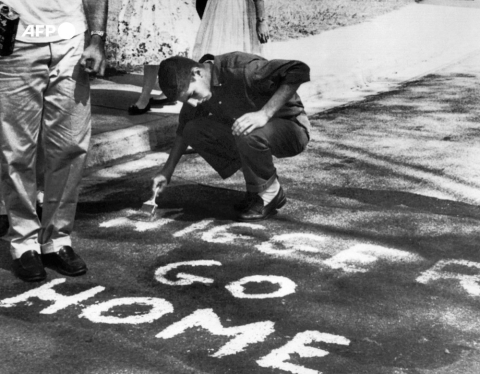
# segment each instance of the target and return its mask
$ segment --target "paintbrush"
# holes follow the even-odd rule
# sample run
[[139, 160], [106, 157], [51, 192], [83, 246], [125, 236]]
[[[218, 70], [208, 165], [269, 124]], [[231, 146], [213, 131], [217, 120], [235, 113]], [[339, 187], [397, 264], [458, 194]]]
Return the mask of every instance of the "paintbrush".
[[148, 218], [153, 219], [155, 215], [157, 207], [157, 205], [155, 201], [157, 196], [160, 189], [160, 187], [157, 187], [151, 199], [143, 203], [142, 207], [139, 210], [139, 212], [143, 212], [148, 214]]

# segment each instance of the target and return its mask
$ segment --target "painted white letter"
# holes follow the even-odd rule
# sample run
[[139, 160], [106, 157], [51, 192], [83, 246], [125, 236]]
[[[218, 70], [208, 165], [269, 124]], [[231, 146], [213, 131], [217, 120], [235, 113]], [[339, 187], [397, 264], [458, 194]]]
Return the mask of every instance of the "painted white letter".
[[[238, 281], [230, 283], [226, 287], [232, 294], [235, 297], [240, 298], [255, 299], [278, 298], [294, 293], [296, 288], [296, 284], [288, 278], [280, 276], [272, 276], [256, 275], [242, 278]], [[248, 283], [251, 282], [257, 282], [255, 283], [268, 282], [277, 284], [281, 287], [278, 290], [272, 293], [264, 294], [246, 294], [244, 291], [244, 284]]]
[[202, 230], [206, 228], [209, 224], [214, 222], [214, 220], [202, 220], [201, 222], [195, 223], [182, 230], [179, 231], [172, 235], [175, 237], [180, 237], [195, 231]]
[[[84, 309], [82, 314], [78, 317], [83, 317], [88, 319], [93, 322], [111, 324], [131, 324], [150, 323], [160, 318], [165, 314], [172, 313], [174, 309], [171, 303], [161, 298], [135, 297], [137, 298], [122, 298], [114, 299], [98, 304], [90, 306]], [[114, 307], [126, 305], [135, 305], [135, 304], [143, 306], [151, 306], [151, 310], [145, 314], [126, 316], [128, 317], [104, 316], [101, 315]]]
[[232, 242], [236, 239], [241, 239], [239, 238], [248, 239], [252, 239], [244, 235], [238, 235], [226, 232], [228, 229], [236, 227], [243, 227], [252, 229], [265, 230], [265, 227], [261, 225], [248, 223], [234, 223], [216, 227], [204, 233], [202, 237], [202, 240], [213, 243], [227, 243]]
[[71, 305], [77, 304], [85, 300], [94, 296], [105, 289], [104, 287], [98, 286], [75, 295], [69, 296], [65, 296], [56, 292], [51, 288], [54, 286], [65, 282], [65, 278], [58, 278], [60, 279], [55, 279], [50, 282], [45, 284], [38, 288], [26, 292], [18, 296], [6, 299], [0, 301], [0, 307], [11, 307], [17, 303], [24, 302], [31, 298], [35, 297], [45, 301], [52, 301], [55, 303], [47, 308], [39, 312], [42, 314], [52, 314]]
[[[319, 253], [323, 251], [319, 248], [308, 244], [304, 244], [301, 242], [315, 242], [319, 244], [324, 245], [326, 238], [318, 235], [306, 233], [295, 233], [291, 234], [274, 235], [270, 240], [271, 241], [255, 246], [258, 250], [264, 253], [269, 254], [285, 255], [290, 254], [296, 251], [301, 251], [315, 253]], [[278, 249], [275, 243], [283, 243], [285, 247], [290, 249]]]
[[222, 357], [228, 355], [235, 354], [244, 350], [248, 345], [264, 341], [268, 335], [274, 332], [274, 323], [270, 321], [266, 321], [233, 327], [223, 327], [218, 316], [214, 313], [212, 309], [202, 309], [196, 311], [190, 315], [175, 323], [168, 327], [160, 333], [156, 335], [157, 338], [170, 339], [180, 334], [189, 328], [198, 327], [202, 327], [214, 335], [225, 336], [234, 336], [234, 338], [227, 343], [211, 357]]
[[373, 267], [381, 260], [387, 261], [390, 263], [418, 263], [424, 260], [422, 257], [416, 254], [405, 251], [369, 244], [357, 244], [350, 248], [340, 252], [324, 262], [328, 266], [334, 269], [341, 269], [346, 272], [355, 273], [364, 273], [368, 271]]
[[305, 358], [310, 357], [325, 357], [330, 352], [316, 348], [306, 346], [314, 342], [322, 342], [332, 344], [345, 345], [349, 345], [350, 341], [343, 337], [326, 333], [322, 333], [317, 331], [304, 331], [306, 332], [299, 333], [289, 342], [281, 348], [274, 350], [269, 354], [258, 360], [257, 363], [262, 367], [268, 367], [275, 368], [297, 374], [321, 374], [321, 372], [290, 363], [285, 362], [290, 359], [290, 354], [296, 353], [301, 357]]
[[[425, 284], [438, 279], [454, 279], [459, 280], [462, 287], [472, 296], [480, 296], [480, 263], [463, 260], [441, 260], [430, 269], [426, 271], [415, 280], [420, 283]], [[466, 268], [474, 268], [478, 274], [472, 275], [463, 274], [452, 271], [444, 270], [448, 265]]]
[[198, 260], [196, 261], [192, 261], [180, 262], [171, 264], [158, 268], [155, 273], [155, 277], [158, 282], [169, 285], [176, 286], [181, 286], [190, 285], [196, 282], [207, 284], [211, 284], [215, 281], [213, 279], [192, 275], [184, 273], [178, 273], [176, 277], [180, 280], [174, 281], [168, 280], [166, 276], [168, 272], [181, 266], [222, 266], [221, 262], [209, 260]]

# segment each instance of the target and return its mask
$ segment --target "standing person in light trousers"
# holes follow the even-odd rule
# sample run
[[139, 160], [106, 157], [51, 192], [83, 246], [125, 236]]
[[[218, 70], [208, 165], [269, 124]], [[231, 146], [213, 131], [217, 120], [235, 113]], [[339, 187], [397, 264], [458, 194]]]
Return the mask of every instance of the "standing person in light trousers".
[[[46, 0], [42, 1], [16, 0], [2, 0], [5, 4], [19, 14], [20, 21], [13, 53], [0, 59], [0, 149], [2, 190], [10, 224], [9, 234], [14, 274], [24, 281], [40, 281], [46, 278], [44, 266], [51, 267], [63, 275], [74, 276], [84, 274], [87, 270], [86, 263], [73, 251], [71, 237], [78, 198], [78, 189], [90, 140], [91, 120], [89, 73], [103, 73], [105, 68], [104, 44], [108, 6], [107, 0]], [[40, 222], [35, 208], [37, 191], [36, 156], [39, 142], [43, 143], [45, 159], [45, 191], [42, 218]], [[43, 134], [39, 139], [40, 128]]]

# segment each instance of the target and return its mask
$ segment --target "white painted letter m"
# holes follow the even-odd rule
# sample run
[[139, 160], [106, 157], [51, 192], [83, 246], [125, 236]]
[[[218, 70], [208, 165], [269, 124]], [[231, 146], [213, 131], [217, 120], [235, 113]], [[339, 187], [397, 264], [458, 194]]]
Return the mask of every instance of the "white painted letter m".
[[274, 322], [268, 321], [259, 322], [235, 327], [223, 327], [218, 316], [214, 313], [212, 309], [202, 309], [196, 311], [190, 315], [175, 323], [168, 327], [156, 336], [158, 338], [168, 339], [177, 336], [189, 328], [197, 327], [201, 327], [207, 330], [214, 335], [225, 336], [234, 336], [234, 338], [218, 350], [212, 357], [220, 357], [238, 353], [244, 350], [248, 345], [264, 341], [268, 335], [274, 332]]

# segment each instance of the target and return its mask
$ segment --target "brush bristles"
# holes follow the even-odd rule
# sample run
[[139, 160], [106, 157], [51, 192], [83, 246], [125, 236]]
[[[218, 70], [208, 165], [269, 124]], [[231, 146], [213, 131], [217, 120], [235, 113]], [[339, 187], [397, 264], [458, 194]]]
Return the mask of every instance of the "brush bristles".
[[157, 207], [157, 205], [153, 203], [151, 203], [145, 202], [140, 209], [140, 211], [149, 213], [152, 215], [154, 214]]

